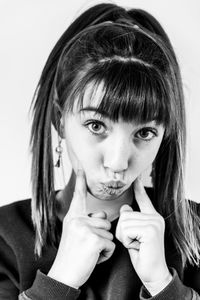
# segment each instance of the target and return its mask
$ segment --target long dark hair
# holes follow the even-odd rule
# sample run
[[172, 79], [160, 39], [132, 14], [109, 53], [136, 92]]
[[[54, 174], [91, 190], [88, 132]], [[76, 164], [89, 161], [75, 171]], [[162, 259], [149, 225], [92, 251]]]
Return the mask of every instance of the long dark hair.
[[200, 259], [200, 236], [198, 228], [198, 218], [185, 198], [184, 191], [184, 174], [186, 137], [184, 101], [180, 71], [172, 46], [167, 35], [156, 19], [148, 13], [142, 10], [136, 9], [127, 10], [114, 4], [99, 4], [89, 9], [76, 19], [61, 37], [53, 49], [44, 68], [36, 90], [33, 102], [33, 118], [31, 138], [32, 160], [32, 184], [33, 188], [32, 209], [32, 216], [36, 231], [35, 252], [40, 255], [43, 246], [47, 243], [57, 243], [53, 158], [51, 132], [53, 124], [59, 134], [60, 128], [60, 120], [65, 111], [72, 111], [75, 97], [81, 107], [85, 91], [89, 84], [93, 86], [92, 98], [101, 83], [103, 92], [100, 101], [99, 108], [107, 111], [111, 119], [117, 121], [120, 116], [125, 121], [135, 120], [142, 122], [155, 121], [165, 126], [165, 134], [154, 163], [154, 174], [153, 178], [154, 190], [154, 202], [158, 204], [157, 210], [165, 218], [167, 227], [174, 239], [175, 244], [181, 254], [183, 266], [187, 260], [191, 263], [198, 263]]

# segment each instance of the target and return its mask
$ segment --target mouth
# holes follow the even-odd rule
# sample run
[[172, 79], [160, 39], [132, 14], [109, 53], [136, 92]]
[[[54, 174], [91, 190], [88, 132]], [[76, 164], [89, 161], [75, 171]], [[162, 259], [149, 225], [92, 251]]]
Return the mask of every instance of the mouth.
[[111, 181], [109, 182], [103, 183], [101, 184], [102, 188], [102, 189], [106, 194], [113, 195], [118, 195], [122, 192], [123, 188], [126, 185], [122, 182], [118, 181]]
[[106, 182], [101, 184], [104, 185], [106, 187], [116, 189], [120, 189], [125, 186], [125, 185], [126, 184], [121, 181], [117, 181], [111, 180], [113, 181]]

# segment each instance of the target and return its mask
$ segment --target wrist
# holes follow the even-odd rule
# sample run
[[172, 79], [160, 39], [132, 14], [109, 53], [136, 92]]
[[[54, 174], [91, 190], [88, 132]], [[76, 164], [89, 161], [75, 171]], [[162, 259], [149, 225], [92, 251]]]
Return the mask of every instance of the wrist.
[[62, 273], [64, 272], [58, 272], [53, 268], [51, 268], [48, 273], [47, 276], [66, 285], [75, 289], [79, 289], [80, 286], [70, 277], [72, 276], [67, 275], [65, 271], [65, 275], [63, 278]]
[[164, 277], [164, 279], [152, 282], [143, 282], [143, 283], [145, 287], [151, 295], [152, 296], [154, 296], [162, 291], [171, 281], [173, 277], [172, 276], [170, 272], [168, 270], [168, 274]]

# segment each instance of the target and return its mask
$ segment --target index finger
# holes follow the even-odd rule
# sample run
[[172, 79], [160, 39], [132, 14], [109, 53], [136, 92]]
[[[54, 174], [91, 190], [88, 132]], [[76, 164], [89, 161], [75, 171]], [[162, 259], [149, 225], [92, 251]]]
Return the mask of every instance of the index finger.
[[72, 216], [82, 214], [86, 214], [87, 211], [86, 206], [87, 189], [86, 184], [86, 179], [84, 171], [82, 169], [78, 169], [76, 176], [76, 181], [73, 198], [72, 199], [68, 213]]
[[157, 213], [157, 212], [154, 207], [150, 199], [147, 194], [143, 185], [141, 179], [137, 178], [134, 182], [134, 188], [135, 198], [142, 213], [151, 214]]

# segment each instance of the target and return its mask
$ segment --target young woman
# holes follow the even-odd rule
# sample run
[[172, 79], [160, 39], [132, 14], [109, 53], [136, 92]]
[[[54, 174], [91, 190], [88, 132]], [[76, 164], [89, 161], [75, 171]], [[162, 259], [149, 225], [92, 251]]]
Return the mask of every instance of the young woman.
[[[41, 76], [34, 98], [31, 144], [33, 157], [32, 170], [33, 195], [31, 200], [20, 201], [0, 209], [0, 299], [104, 299], [120, 300], [141, 299], [174, 299], [189, 300], [200, 299], [200, 240], [199, 205], [184, 198], [185, 121], [184, 101], [179, 67], [171, 44], [165, 32], [156, 19], [143, 10], [133, 9], [128, 10], [113, 4], [99, 4], [89, 9], [74, 21], [58, 41], [48, 59]], [[61, 191], [54, 191], [54, 174], [53, 151], [58, 152], [57, 168], [62, 164], [62, 149], [66, 146], [73, 170], [68, 185]], [[141, 179], [141, 174], [152, 165], [152, 188], [144, 188]], [[53, 150], [51, 134], [52, 124], [58, 132], [58, 146]]]

